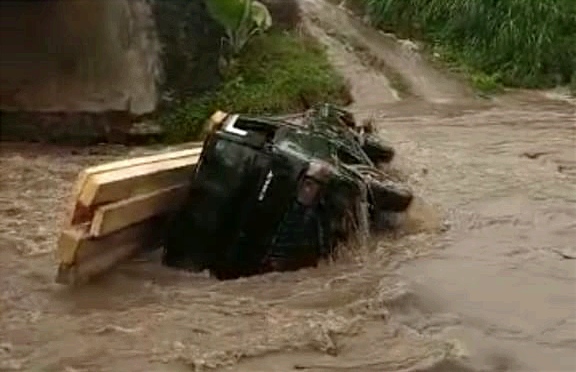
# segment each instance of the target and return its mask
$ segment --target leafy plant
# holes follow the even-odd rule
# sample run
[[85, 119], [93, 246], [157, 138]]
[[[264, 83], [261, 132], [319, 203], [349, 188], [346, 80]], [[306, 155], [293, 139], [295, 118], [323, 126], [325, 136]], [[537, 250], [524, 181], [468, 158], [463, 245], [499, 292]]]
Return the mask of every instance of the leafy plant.
[[266, 6], [259, 1], [249, 0], [205, 0], [207, 8], [210, 14], [225, 30], [226, 35], [225, 40], [227, 48], [225, 54], [233, 58], [239, 54], [252, 37], [270, 28], [272, 24], [272, 18]]
[[174, 102], [170, 109], [163, 112], [160, 121], [166, 131], [165, 142], [178, 142], [201, 138], [203, 122], [216, 110], [223, 110], [229, 112], [239, 112], [252, 115], [270, 115], [299, 112], [318, 102], [329, 102], [341, 105], [350, 104], [349, 88], [344, 78], [336, 72], [328, 60], [324, 49], [314, 40], [292, 32], [273, 31], [253, 40], [237, 57], [237, 70], [234, 75], [228, 76], [218, 90]]

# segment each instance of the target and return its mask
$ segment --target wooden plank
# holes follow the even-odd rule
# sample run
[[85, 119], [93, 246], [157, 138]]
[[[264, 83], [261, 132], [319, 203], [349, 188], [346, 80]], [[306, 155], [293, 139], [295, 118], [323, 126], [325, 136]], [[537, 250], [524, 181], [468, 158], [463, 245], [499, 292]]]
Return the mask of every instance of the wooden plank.
[[90, 177], [77, 200], [81, 204], [85, 206], [99, 205], [105, 203], [114, 202], [132, 197], [137, 195], [151, 192], [187, 182], [191, 178], [191, 173], [199, 158], [199, 154], [195, 156], [148, 164], [144, 164], [95, 175]]
[[145, 220], [156, 215], [160, 215], [175, 209], [182, 204], [186, 197], [189, 190], [189, 182], [165, 189], [123, 200], [113, 203], [104, 205], [96, 209], [90, 229], [90, 235], [94, 237], [100, 237], [122, 229], [134, 224]]
[[90, 229], [90, 223], [85, 223], [83, 224], [65, 228], [61, 231], [57, 245], [57, 258], [60, 263], [68, 265], [73, 265], [75, 258], [77, 249], [82, 239]]
[[200, 154], [202, 150], [201, 143], [198, 147], [167, 152], [156, 154], [124, 159], [98, 165], [87, 168], [82, 172], [90, 176], [96, 174], [108, 172], [139, 165], [161, 162], [174, 159], [191, 157]]
[[207, 132], [211, 132], [216, 130], [219, 129], [228, 115], [228, 113], [218, 110], [212, 114], [207, 123], [205, 130]]
[[119, 263], [129, 258], [141, 250], [147, 248], [159, 247], [165, 224], [163, 220], [158, 218], [153, 218], [97, 239], [91, 238], [88, 225], [77, 226], [63, 231], [63, 237], [58, 248], [58, 253], [60, 261], [56, 283], [74, 285], [88, 282], [92, 278], [106, 272]]
[[84, 220], [88, 220], [85, 217], [87, 213], [83, 207], [78, 204], [77, 200], [81, 193], [85, 185], [88, 178], [88, 174], [85, 169], [79, 174], [77, 179], [74, 185], [69, 204], [66, 211], [66, 217], [63, 223], [64, 228], [69, 226], [75, 224], [82, 222]]
[[132, 167], [144, 164], [149, 164], [183, 158], [193, 157], [198, 155], [202, 152], [201, 144], [193, 143], [198, 148], [187, 149], [140, 157], [121, 160], [103, 164], [87, 168], [80, 172], [76, 181], [72, 192], [71, 199], [64, 222], [64, 227], [73, 225], [84, 222], [90, 219], [92, 210], [78, 203], [78, 199], [86, 186], [89, 178], [103, 173], [117, 171], [121, 169]]

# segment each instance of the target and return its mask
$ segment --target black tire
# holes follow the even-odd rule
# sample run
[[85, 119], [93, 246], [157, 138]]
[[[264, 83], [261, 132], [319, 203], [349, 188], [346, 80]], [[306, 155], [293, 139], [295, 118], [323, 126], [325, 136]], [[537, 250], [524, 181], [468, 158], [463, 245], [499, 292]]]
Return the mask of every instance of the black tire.
[[389, 180], [378, 180], [373, 178], [367, 179], [373, 207], [378, 211], [401, 212], [406, 211], [411, 204], [414, 197], [412, 192], [408, 186], [402, 183]]
[[386, 163], [390, 163], [393, 159], [395, 155], [395, 151], [393, 147], [387, 145], [374, 136], [368, 135], [364, 140], [362, 147], [363, 150], [373, 163], [377, 164]]
[[398, 229], [402, 224], [405, 219], [406, 214], [402, 212], [399, 213], [387, 211], [378, 211], [373, 214], [372, 219], [372, 228], [376, 231], [389, 231]]

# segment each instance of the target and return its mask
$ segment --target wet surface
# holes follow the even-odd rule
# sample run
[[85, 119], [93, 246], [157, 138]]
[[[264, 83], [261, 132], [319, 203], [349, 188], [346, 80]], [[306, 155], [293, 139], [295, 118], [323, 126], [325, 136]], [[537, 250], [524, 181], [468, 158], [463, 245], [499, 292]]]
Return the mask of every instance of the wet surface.
[[[52, 252], [67, 197], [77, 173], [85, 166], [153, 150], [102, 147], [79, 150], [32, 145], [2, 144], [0, 198], [0, 370], [43, 371], [200, 371], [212, 369], [237, 372], [332, 371], [571, 371], [576, 369], [576, 251], [576, 107], [574, 101], [537, 92], [514, 92], [489, 100], [477, 99], [453, 79], [435, 71], [431, 76], [423, 58], [409, 70], [394, 70], [410, 83], [402, 95], [389, 74], [398, 65], [373, 63], [382, 55], [395, 53], [389, 37], [370, 35], [370, 42], [364, 41], [364, 31], [345, 23], [336, 7], [316, 1], [304, 3], [314, 34], [329, 45], [331, 58], [351, 79], [359, 117], [374, 117], [382, 134], [397, 146], [397, 166], [420, 197], [410, 216], [407, 236], [382, 239], [369, 248], [360, 248], [338, 262], [315, 269], [222, 282], [161, 267], [154, 254], [125, 264], [102, 281], [74, 290], [53, 284], [56, 267]], [[369, 64], [358, 52], [358, 44], [365, 45], [364, 53], [379, 49]], [[334, 30], [327, 26], [336, 18], [342, 26]], [[356, 47], [343, 43], [353, 37]]]

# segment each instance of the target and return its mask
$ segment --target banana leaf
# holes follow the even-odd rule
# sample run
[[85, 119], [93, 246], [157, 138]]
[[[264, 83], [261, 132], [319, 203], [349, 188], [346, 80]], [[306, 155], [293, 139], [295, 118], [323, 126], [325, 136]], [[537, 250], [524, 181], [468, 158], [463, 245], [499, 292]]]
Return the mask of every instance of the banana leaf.
[[205, 0], [207, 8], [211, 16], [222, 26], [227, 30], [235, 30], [240, 26], [245, 15], [247, 6], [250, 5], [250, 0]]
[[266, 30], [271, 27], [272, 23], [272, 18], [270, 13], [267, 7], [262, 3], [258, 1], [253, 1], [251, 5], [252, 20], [255, 22], [257, 28], [262, 31]]

